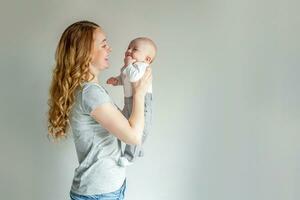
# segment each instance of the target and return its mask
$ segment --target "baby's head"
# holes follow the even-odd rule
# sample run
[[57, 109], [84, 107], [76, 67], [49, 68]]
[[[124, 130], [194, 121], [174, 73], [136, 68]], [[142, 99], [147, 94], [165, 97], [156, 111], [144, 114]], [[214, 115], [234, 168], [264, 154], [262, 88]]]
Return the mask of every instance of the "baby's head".
[[140, 37], [131, 41], [125, 53], [125, 57], [129, 56], [139, 62], [145, 62], [149, 64], [153, 62], [154, 59], [156, 54], [157, 48], [155, 44], [151, 39], [144, 37]]

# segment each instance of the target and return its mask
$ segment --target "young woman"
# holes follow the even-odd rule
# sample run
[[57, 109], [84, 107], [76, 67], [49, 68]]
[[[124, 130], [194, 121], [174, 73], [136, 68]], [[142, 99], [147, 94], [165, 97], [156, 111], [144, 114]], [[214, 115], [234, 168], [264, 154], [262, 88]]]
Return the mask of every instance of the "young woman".
[[109, 66], [109, 54], [111, 50], [106, 38], [105, 34], [100, 26], [92, 22], [86, 21], [80, 21], [69, 26], [63, 33], [58, 44], [55, 57], [56, 61], [50, 90], [48, 127], [49, 135], [55, 139], [59, 139], [67, 136], [68, 129], [71, 128], [76, 149], [79, 165], [75, 170], [72, 184], [70, 194], [71, 199], [81, 200], [82, 199], [124, 199], [124, 195], [126, 184], [125, 168], [118, 165], [118, 161], [121, 155], [121, 147], [118, 139], [128, 144], [141, 144], [142, 136], [144, 125], [144, 97], [152, 78], [151, 69], [147, 71], [141, 80], [133, 84], [134, 91], [133, 100], [133, 109], [130, 118], [127, 120], [113, 102], [106, 90], [99, 84], [98, 75]]

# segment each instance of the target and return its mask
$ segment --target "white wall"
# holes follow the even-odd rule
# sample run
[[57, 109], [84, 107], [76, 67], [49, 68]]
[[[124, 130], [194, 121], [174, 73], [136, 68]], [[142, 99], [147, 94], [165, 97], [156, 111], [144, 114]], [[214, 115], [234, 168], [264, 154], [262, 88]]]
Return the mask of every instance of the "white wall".
[[[46, 137], [46, 121], [48, 92], [56, 45], [61, 34], [68, 25], [78, 20], [86, 19], [94, 21], [103, 27], [113, 50], [111, 57], [111, 68], [100, 77], [103, 84], [109, 76], [117, 74], [122, 62], [123, 53], [129, 41], [138, 36], [149, 36], [155, 40], [159, 49], [157, 59], [153, 65], [154, 80], [153, 85], [155, 104], [153, 130], [145, 146], [145, 156], [128, 169], [127, 200], [179, 200], [183, 199], [230, 200], [293, 200], [300, 199], [300, 166], [299, 155], [300, 109], [299, 52], [300, 18], [298, 12], [300, 2], [295, 0], [244, 0], [144, 1], [65, 0], [39, 1], [29, 0], [25, 1], [7, 0], [1, 1], [0, 12], [1, 35], [0, 42], [0, 85], [1, 89], [0, 108], [0, 157], [0, 189], [1, 199], [51, 200], [69, 199], [68, 195], [77, 161], [74, 144], [71, 138], [59, 144], [51, 144]], [[122, 107], [122, 88], [106, 87], [116, 102]]]

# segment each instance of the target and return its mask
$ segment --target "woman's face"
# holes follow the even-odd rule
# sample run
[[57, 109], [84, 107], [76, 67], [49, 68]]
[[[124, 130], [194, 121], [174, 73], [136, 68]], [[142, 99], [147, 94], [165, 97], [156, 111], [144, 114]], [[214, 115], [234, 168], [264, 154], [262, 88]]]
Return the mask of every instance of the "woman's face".
[[109, 46], [104, 33], [98, 28], [94, 31], [94, 38], [92, 54], [92, 58], [91, 65], [95, 68], [99, 70], [103, 70], [107, 68], [108, 68], [109, 64], [108, 58], [111, 51], [111, 50], [110, 46]]

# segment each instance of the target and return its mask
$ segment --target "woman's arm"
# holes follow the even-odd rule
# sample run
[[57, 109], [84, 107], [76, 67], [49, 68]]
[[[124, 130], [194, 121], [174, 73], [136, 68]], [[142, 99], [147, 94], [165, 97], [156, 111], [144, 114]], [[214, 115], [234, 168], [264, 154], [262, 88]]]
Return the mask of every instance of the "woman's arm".
[[141, 144], [142, 137], [144, 126], [144, 97], [152, 78], [150, 67], [141, 79], [133, 84], [133, 92], [134, 90], [133, 99], [133, 105], [132, 112], [128, 121], [119, 110], [115, 106], [110, 103], [105, 103], [97, 107], [91, 111], [90, 115], [107, 130], [118, 138], [122, 141], [128, 144]]

